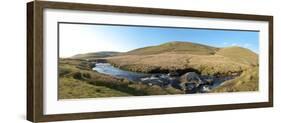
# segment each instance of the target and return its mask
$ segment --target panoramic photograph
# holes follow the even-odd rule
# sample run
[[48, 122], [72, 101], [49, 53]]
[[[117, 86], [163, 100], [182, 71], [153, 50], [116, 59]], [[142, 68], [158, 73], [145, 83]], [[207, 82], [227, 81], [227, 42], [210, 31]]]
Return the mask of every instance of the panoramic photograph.
[[227, 93], [234, 92], [253, 92], [259, 90], [259, 31], [243, 30], [211, 29], [179, 27], [166, 27], [148, 26], [126, 25], [94, 24], [72, 23], [59, 23], [58, 34], [58, 48], [59, 52], [58, 69], [58, 99], [65, 99], [100, 98], [113, 97], [143, 96], [162, 95], [189, 94]]

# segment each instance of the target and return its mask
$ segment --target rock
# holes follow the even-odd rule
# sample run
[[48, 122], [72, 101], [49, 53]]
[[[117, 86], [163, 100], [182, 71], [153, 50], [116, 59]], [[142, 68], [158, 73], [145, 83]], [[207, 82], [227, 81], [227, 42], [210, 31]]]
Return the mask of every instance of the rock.
[[180, 77], [180, 81], [183, 83], [193, 83], [200, 84], [204, 82], [200, 79], [200, 77], [197, 73], [193, 72], [189, 72], [185, 74]]
[[92, 68], [96, 67], [96, 63], [95, 62], [91, 62], [88, 64], [90, 68]]
[[161, 74], [159, 77], [163, 79], [169, 79], [171, 77], [167, 76], [169, 75]]
[[175, 72], [170, 72], [169, 71], [168, 76], [173, 77], [179, 76], [179, 73]]
[[95, 62], [82, 61], [81, 63], [76, 66], [77, 68], [86, 70], [90, 70], [95, 67]]
[[203, 84], [198, 87], [200, 92], [202, 93], [207, 92], [209, 92], [211, 89], [209, 85], [205, 85]]
[[208, 85], [204, 85], [202, 89], [204, 92], [209, 92], [211, 90], [209, 86]]
[[100, 63], [107, 63], [107, 60], [105, 59], [93, 59], [89, 61]]
[[186, 73], [180, 77], [180, 83], [181, 81], [180, 85], [183, 91], [184, 89], [185, 93], [196, 93], [197, 90], [199, 85], [204, 83], [201, 79], [199, 75], [197, 73], [193, 72], [190, 72]]
[[73, 74], [73, 78], [76, 79], [82, 80], [83, 78], [81, 73], [80, 72], [76, 72]]
[[181, 90], [183, 90], [179, 82], [175, 80], [170, 82], [171, 87]]
[[160, 77], [160, 75], [158, 74], [154, 74], [150, 77]]
[[208, 83], [212, 83], [213, 79], [206, 79], [204, 80]]
[[238, 73], [231, 73], [231, 76], [238, 76], [240, 74]]
[[196, 93], [197, 91], [197, 86], [199, 86], [195, 83], [183, 83], [185, 84], [181, 85], [183, 88], [184, 92], [188, 94], [192, 93]]

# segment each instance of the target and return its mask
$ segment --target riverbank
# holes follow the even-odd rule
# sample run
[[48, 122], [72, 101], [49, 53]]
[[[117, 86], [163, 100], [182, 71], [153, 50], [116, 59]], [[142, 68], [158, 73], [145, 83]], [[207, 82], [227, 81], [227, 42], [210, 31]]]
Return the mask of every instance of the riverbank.
[[220, 93], [221, 92], [239, 92], [254, 91], [258, 91], [259, 87], [259, 69], [256, 65], [256, 67], [253, 67], [245, 71], [238, 77], [232, 80], [231, 80], [225, 82], [220, 86], [219, 86], [211, 91], [212, 92]]
[[85, 64], [86, 60], [70, 59], [60, 59], [59, 62], [59, 99], [65, 99], [86, 98], [109, 97], [132, 96], [158, 95], [181, 94], [184, 92], [178, 90], [171, 87], [162, 88], [158, 86], [151, 86], [144, 84], [139, 83], [135, 83], [126, 79], [122, 78], [118, 78], [103, 74], [97, 72], [92, 70], [91, 68], [87, 67], [89, 65], [80, 65]]
[[227, 81], [235, 78], [239, 76], [240, 74], [235, 75], [221, 76], [205, 75], [201, 75], [198, 73], [194, 72], [178, 73], [177, 71], [166, 73], [145, 73], [128, 71], [117, 68], [113, 66], [109, 63], [96, 63], [94, 68], [92, 69], [100, 73], [115, 77], [127, 79], [136, 83], [144, 84], [152, 86], [154, 85], [162, 87], [160, 88], [173, 87], [174, 89], [178, 89], [182, 91], [187, 94], [192, 93], [204, 93], [208, 92], [214, 88], [215, 88], [225, 81]]

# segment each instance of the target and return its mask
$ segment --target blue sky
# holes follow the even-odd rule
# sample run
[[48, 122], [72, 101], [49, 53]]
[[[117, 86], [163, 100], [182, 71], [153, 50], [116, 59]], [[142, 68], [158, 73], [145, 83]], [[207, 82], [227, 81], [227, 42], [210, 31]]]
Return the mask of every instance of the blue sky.
[[149, 46], [162, 44], [167, 42], [176, 41], [182, 41], [198, 43], [212, 46], [217, 47], [239, 46], [247, 48], [257, 53], [259, 48], [259, 32], [251, 31], [241, 31], [201, 29], [181, 28], [169, 28], [134, 26], [101, 25], [79, 24], [66, 24], [62, 23], [60, 26], [60, 56], [67, 57], [82, 53], [104, 51], [115, 51], [124, 52], [138, 48]]

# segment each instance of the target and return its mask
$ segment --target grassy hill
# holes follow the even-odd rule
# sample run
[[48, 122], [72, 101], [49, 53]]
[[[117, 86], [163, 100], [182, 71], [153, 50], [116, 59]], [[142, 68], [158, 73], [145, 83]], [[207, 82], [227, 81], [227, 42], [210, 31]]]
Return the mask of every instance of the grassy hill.
[[180, 70], [195, 70], [203, 74], [207, 74], [211, 75], [218, 74], [230, 74], [239, 72], [239, 73], [253, 66], [258, 65], [258, 55], [255, 53], [245, 48], [237, 47], [218, 48], [205, 45], [187, 42], [171, 42], [155, 46], [147, 47], [134, 50], [128, 52], [118, 56], [108, 57], [107, 60], [112, 64], [120, 68], [132, 71], [149, 73], [165, 71], [167, 72], [171, 71]]
[[258, 65], [258, 55], [250, 50], [245, 48], [234, 46], [233, 47], [229, 47], [223, 48], [219, 50], [217, 50], [219, 51], [215, 53], [218, 55], [221, 55], [229, 58], [240, 63], [248, 64], [253, 66]]
[[187, 42], [173, 41], [175, 42], [170, 42], [162, 44], [157, 46], [153, 46], [141, 48], [130, 51], [124, 54], [133, 55], [145, 55], [158, 54], [168, 52], [186, 53], [193, 54], [199, 54], [204, 55], [202, 54], [209, 55], [214, 54], [218, 48], [213, 47], [205, 45], [193, 43]]

